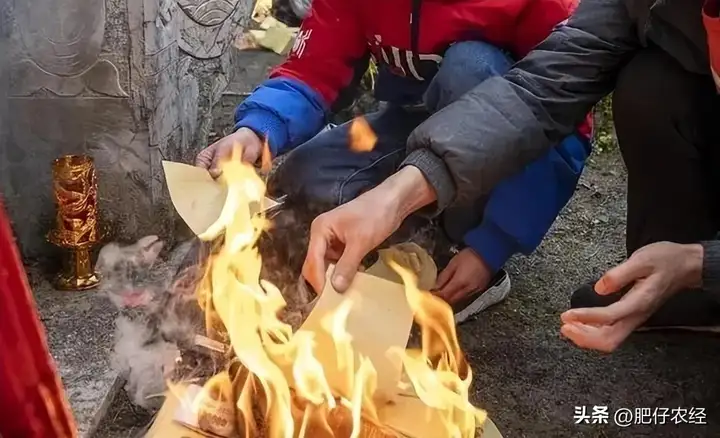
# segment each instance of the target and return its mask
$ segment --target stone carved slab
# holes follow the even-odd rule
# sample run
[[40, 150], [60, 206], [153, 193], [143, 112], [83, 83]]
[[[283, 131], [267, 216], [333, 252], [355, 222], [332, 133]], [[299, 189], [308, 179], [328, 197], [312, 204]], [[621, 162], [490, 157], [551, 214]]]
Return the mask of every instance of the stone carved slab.
[[10, 112], [0, 123], [12, 127], [0, 149], [0, 182], [19, 224], [17, 231], [28, 255], [37, 255], [47, 248], [42, 238], [51, 223], [53, 207], [49, 190], [49, 171], [42, 170], [58, 155], [68, 153], [90, 153], [96, 160], [101, 181], [101, 200], [106, 202], [107, 219], [124, 227], [124, 238], [132, 238], [136, 231], [153, 232], [160, 221], [172, 219], [159, 163], [163, 159], [191, 161], [198, 150], [206, 145], [213, 118], [211, 109], [219, 101], [231, 75], [242, 69], [232, 59], [229, 49], [233, 40], [250, 20], [254, 0], [1, 0], [12, 4], [11, 25], [3, 28], [12, 42], [12, 63], [4, 66], [9, 80]]
[[248, 18], [251, 12], [251, 8], [246, 0], [176, 0], [181, 12], [178, 17], [179, 23], [180, 37], [178, 42], [182, 50], [197, 59], [212, 59], [221, 56], [235, 37], [240, 24]]
[[212, 123], [211, 108], [219, 100], [221, 91], [227, 84], [227, 76], [231, 67], [228, 47], [243, 25], [249, 20], [252, 0], [143, 0], [144, 59], [145, 87], [144, 102], [147, 108], [151, 146], [156, 146], [163, 155], [184, 159], [193, 154], [205, 144], [205, 139]]
[[14, 4], [14, 15], [25, 58], [12, 67], [10, 74], [11, 80], [11, 95], [16, 96], [31, 96], [44, 89], [60, 97], [74, 97], [87, 92], [114, 97], [127, 97], [120, 84], [118, 69], [108, 60], [98, 60], [102, 47], [106, 15], [105, 0], [16, 0]]
[[10, 75], [12, 87], [12, 95], [18, 97], [25, 97], [34, 95], [41, 91], [46, 90], [60, 97], [76, 97], [85, 93], [90, 94], [95, 93], [110, 97], [128, 97], [127, 93], [123, 90], [119, 82], [119, 73], [115, 65], [106, 60], [100, 60], [82, 75], [71, 77], [64, 77], [48, 73], [29, 60], [24, 60], [14, 65], [11, 69]]
[[238, 2], [229, 0], [177, 0], [177, 3], [185, 14], [197, 23], [203, 26], [215, 26], [221, 24], [227, 20], [237, 7]]
[[15, 0], [14, 10], [20, 36], [27, 54], [41, 69], [50, 74], [61, 76], [77, 76], [91, 68], [96, 62], [101, 50], [105, 24], [105, 0]]

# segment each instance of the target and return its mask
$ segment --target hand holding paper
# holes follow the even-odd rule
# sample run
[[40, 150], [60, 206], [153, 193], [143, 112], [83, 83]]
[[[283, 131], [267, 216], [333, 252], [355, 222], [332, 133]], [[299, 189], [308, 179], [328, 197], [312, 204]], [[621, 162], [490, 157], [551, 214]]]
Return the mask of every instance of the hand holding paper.
[[[220, 174], [220, 164], [222, 160], [230, 158], [236, 153], [242, 161], [252, 164], [257, 163], [263, 156], [264, 147], [261, 139], [251, 130], [247, 128], [240, 128], [235, 132], [219, 140], [202, 150], [198, 155], [196, 159], [195, 165], [202, 168], [209, 170], [211, 175], [216, 179]], [[270, 163], [267, 158], [262, 161]]]
[[[228, 195], [228, 189], [222, 178], [214, 179], [206, 169], [176, 162], [162, 161], [166, 180], [172, 202], [179, 215], [196, 235], [201, 236], [219, 219]], [[264, 211], [278, 204], [266, 196], [264, 205], [258, 207], [257, 212]]]
[[[315, 333], [318, 356], [322, 358], [325, 371], [331, 387], [342, 394], [347, 392], [346, 381], [338, 370], [335, 361], [336, 349], [330, 336], [320, 322], [323, 318], [336, 313], [343, 305], [349, 305], [350, 310], [347, 321], [346, 330], [351, 337], [356, 354], [369, 358], [378, 373], [377, 397], [379, 418], [384, 424], [405, 437], [412, 438], [435, 438], [447, 436], [447, 425], [438, 411], [426, 405], [417, 396], [401, 393], [400, 386], [403, 374], [403, 364], [397, 355], [392, 354], [393, 350], [406, 349], [413, 320], [412, 310], [401, 278], [390, 265], [391, 261], [417, 275], [419, 288], [427, 290], [434, 284], [437, 276], [437, 267], [427, 252], [414, 243], [404, 243], [381, 251], [379, 261], [362, 273], [358, 273], [348, 290], [342, 295], [337, 293], [328, 280], [313, 311], [300, 329]], [[482, 427], [482, 438], [503, 438], [491, 420], [486, 419]]]
[[303, 275], [318, 292], [323, 290], [328, 260], [332, 257], [337, 259], [336, 268], [331, 280], [335, 290], [342, 293], [348, 288], [363, 258], [396, 231], [406, 217], [419, 208], [432, 202], [434, 194], [418, 169], [408, 165], [390, 177], [377, 187], [338, 207], [317, 217], [312, 225], [308, 252], [303, 268]]

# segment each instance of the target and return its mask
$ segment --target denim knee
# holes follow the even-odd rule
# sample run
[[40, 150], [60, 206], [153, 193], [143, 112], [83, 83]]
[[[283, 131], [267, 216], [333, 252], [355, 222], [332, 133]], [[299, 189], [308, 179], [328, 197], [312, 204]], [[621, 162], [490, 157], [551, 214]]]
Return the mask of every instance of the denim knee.
[[[310, 143], [299, 147], [287, 154], [282, 162], [272, 176], [268, 184], [269, 191], [273, 196], [288, 195], [295, 198], [303, 199], [309, 202], [315, 202], [325, 204], [332, 204], [336, 203], [340, 182], [321, 169], [327, 165], [327, 159], [323, 160], [325, 153], [332, 153], [332, 151], [308, 146], [314, 146]], [[312, 138], [309, 143], [317, 140]]]
[[480, 41], [465, 41], [456, 43], [450, 46], [445, 53], [440, 69], [429, 85], [424, 97], [426, 107], [432, 112], [436, 112], [459, 98], [471, 89], [490, 77], [502, 75], [508, 71], [514, 62], [507, 53], [493, 45]]

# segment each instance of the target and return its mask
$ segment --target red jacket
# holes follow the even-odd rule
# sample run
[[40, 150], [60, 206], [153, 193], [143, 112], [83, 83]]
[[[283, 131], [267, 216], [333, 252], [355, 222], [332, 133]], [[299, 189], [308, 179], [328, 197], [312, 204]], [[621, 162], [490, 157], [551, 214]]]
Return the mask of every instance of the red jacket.
[[272, 73], [272, 77], [282, 76], [295, 78], [307, 84], [320, 93], [328, 105], [334, 102], [340, 90], [348, 85], [353, 75], [353, 64], [370, 49], [378, 63], [387, 60], [379, 50], [384, 47], [389, 52], [394, 48], [404, 56], [406, 51], [416, 51], [420, 57], [439, 56], [454, 42], [478, 39], [508, 51], [518, 60], [549, 35], [554, 26], [566, 19], [578, 4], [577, 0], [428, 0], [420, 1], [419, 39], [413, 48], [411, 17], [413, 10], [413, 0], [314, 0], [310, 14], [305, 20], [288, 59]]

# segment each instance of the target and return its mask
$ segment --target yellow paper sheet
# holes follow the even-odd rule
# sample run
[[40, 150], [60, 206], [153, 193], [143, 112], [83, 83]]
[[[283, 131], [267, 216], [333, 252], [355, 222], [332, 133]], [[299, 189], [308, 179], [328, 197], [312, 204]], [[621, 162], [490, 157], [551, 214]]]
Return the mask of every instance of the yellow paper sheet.
[[260, 38], [256, 39], [257, 43], [262, 47], [272, 51], [280, 55], [286, 55], [290, 50], [294, 43], [296, 29], [284, 26], [273, 26], [266, 29], [264, 34]]
[[[179, 385], [176, 389], [179, 393], [178, 395], [169, 391], [166, 395], [165, 401], [162, 407], [156, 416], [152, 425], [145, 435], [145, 438], [207, 438], [207, 435], [196, 432], [183, 425], [178, 419], [179, 412], [187, 417], [191, 411], [182, 405], [177, 395], [185, 397], [186, 393], [187, 387], [183, 385]], [[193, 401], [188, 398], [187, 403]]]
[[[394, 430], [410, 438], [435, 438], [445, 436], [447, 430], [436, 410], [427, 406], [419, 399], [412, 397], [398, 397], [394, 404], [389, 404], [378, 411], [380, 421]], [[495, 424], [487, 417], [480, 429], [479, 438], [503, 438]]]
[[[163, 167], [168, 188], [173, 205], [180, 216], [193, 232], [197, 235], [202, 235], [219, 218], [227, 197], [228, 191], [226, 186], [221, 179], [213, 179], [206, 169], [181, 163], [166, 161], [162, 161]], [[278, 204], [269, 198], [265, 198], [265, 203], [262, 207], [263, 211]]]
[[283, 27], [287, 28], [288, 26], [283, 23], [279, 21], [275, 18], [271, 16], [267, 16], [259, 25], [260, 29], [265, 30], [267, 30], [273, 27]]
[[253, 11], [252, 18], [257, 22], [261, 22], [271, 13], [273, 5], [273, 0], [256, 0], [255, 6]]
[[[378, 409], [380, 421], [408, 438], [437, 438], [445, 435], [447, 430], [437, 411], [427, 406], [417, 397], [400, 395], [399, 383], [402, 371], [402, 364], [396, 356], [387, 353], [394, 348], [406, 348], [412, 323], [412, 312], [407, 301], [401, 279], [388, 263], [392, 260], [416, 273], [420, 289], [429, 290], [434, 286], [437, 275], [437, 268], [432, 258], [425, 250], [413, 243], [405, 243], [380, 251], [379, 260], [364, 272], [357, 275], [350, 288], [345, 294], [339, 294], [332, 288], [329, 277], [333, 267], [329, 269], [326, 285], [315, 307], [300, 330], [315, 332], [317, 343], [316, 355], [322, 361], [330, 386], [344, 395], [348, 390], [341, 374], [336, 372], [335, 349], [333, 342], [320, 323], [327, 314], [333, 314], [345, 301], [352, 303], [346, 330], [354, 338], [353, 347], [357, 353], [370, 358], [378, 374], [378, 403], [389, 402]], [[482, 438], [503, 438], [491, 420], [487, 419], [482, 427]]]
[[399, 284], [403, 284], [401, 277], [390, 267], [390, 262], [393, 261], [401, 266], [414, 272], [418, 279], [418, 286], [420, 290], [430, 291], [434, 286], [437, 276], [437, 267], [431, 256], [420, 246], [411, 242], [396, 245], [379, 251], [379, 260], [364, 272]]
[[325, 287], [314, 308], [299, 330], [315, 332], [316, 346], [316, 356], [322, 361], [330, 387], [347, 397], [351, 396], [349, 386], [343, 374], [339, 372], [336, 360], [336, 348], [327, 330], [321, 324], [325, 317], [335, 313], [343, 303], [349, 302], [350, 309], [345, 330], [353, 337], [352, 344], [355, 352], [369, 358], [377, 371], [378, 386], [377, 393], [381, 400], [390, 400], [395, 397], [401, 375], [402, 365], [400, 358], [390, 352], [394, 348], [406, 349], [413, 318], [412, 311], [407, 301], [403, 285], [364, 273], [358, 273], [348, 291], [341, 295], [334, 290], [328, 277]]

